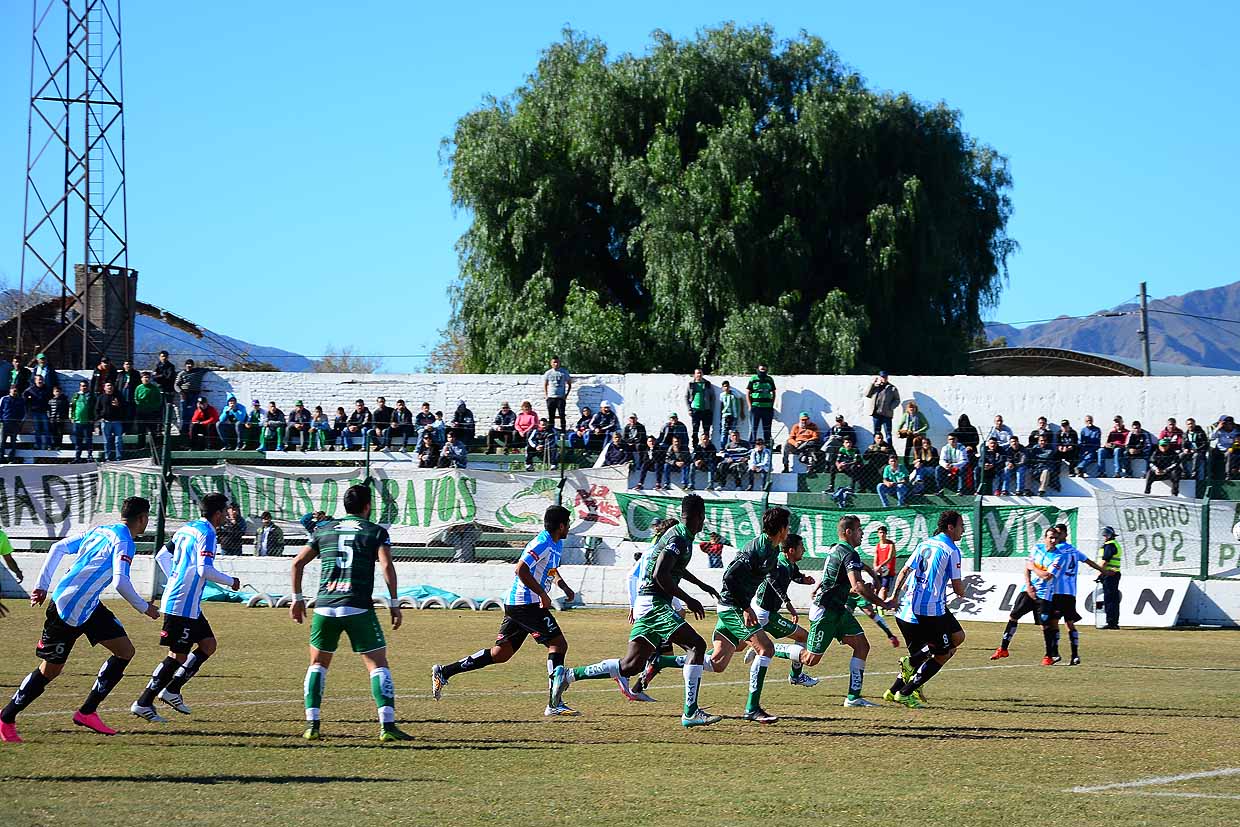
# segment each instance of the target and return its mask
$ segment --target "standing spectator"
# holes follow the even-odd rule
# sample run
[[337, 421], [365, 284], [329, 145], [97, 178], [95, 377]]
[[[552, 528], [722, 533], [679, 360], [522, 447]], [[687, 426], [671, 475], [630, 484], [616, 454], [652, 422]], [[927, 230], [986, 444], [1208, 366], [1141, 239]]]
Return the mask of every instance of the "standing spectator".
[[1124, 471], [1128, 470], [1128, 464], [1126, 448], [1129, 432], [1121, 416], [1114, 416], [1113, 427], [1107, 436], [1105, 444], [1101, 449], [1099, 463], [1100, 472], [1099, 477], [1106, 477], [1104, 460], [1113, 459], [1113, 473], [1116, 478], [1124, 476]]
[[336, 414], [332, 422], [331, 436], [334, 450], [338, 446], [340, 450], [344, 450], [344, 436], [348, 428], [349, 416], [341, 405], [336, 408]]
[[31, 422], [35, 450], [43, 450], [50, 449], [50, 433], [48, 409], [48, 403], [50, 399], [50, 391], [43, 381], [41, 377], [35, 377], [32, 383], [22, 395], [27, 417]]
[[876, 528], [877, 538], [875, 546], [873, 568], [877, 578], [875, 582], [879, 596], [884, 600], [888, 599], [893, 589], [896, 578], [897, 560], [897, 552], [894, 542], [889, 539], [887, 526], [881, 524]]
[[377, 406], [372, 412], [372, 442], [377, 450], [386, 450], [390, 447], [391, 439], [392, 408], [387, 406], [385, 397], [379, 396], [376, 401]]
[[161, 350], [158, 355], [158, 360], [152, 371], [154, 382], [163, 394], [165, 404], [171, 403], [174, 397], [176, 376], [177, 372], [174, 364], [170, 361], [169, 354], [166, 350]]
[[996, 415], [994, 419], [994, 424], [986, 439], [995, 438], [1001, 446], [1006, 446], [1010, 443], [1010, 439], [1014, 434], [1010, 427], [1005, 424], [1002, 415]]
[[941, 489], [946, 488], [947, 483], [953, 481], [956, 493], [963, 493], [970, 461], [967, 450], [959, 443], [954, 433], [948, 435], [947, 442], [940, 451], [940, 457], [937, 472], [937, 486]]
[[756, 474], [762, 474], [762, 489], [766, 488], [772, 468], [772, 453], [766, 446], [765, 438], [759, 437], [756, 441], [755, 447], [749, 453], [749, 481], [746, 490], [751, 492], [754, 488]]
[[189, 435], [191, 450], [210, 449], [212, 437], [216, 432], [219, 421], [219, 412], [203, 397], [198, 397], [194, 412], [191, 416], [191, 421]]
[[999, 480], [1000, 494], [1004, 496], [1017, 495], [1028, 495], [1025, 486], [1026, 460], [1026, 453], [1017, 436], [1012, 435], [1009, 440], [1002, 473]]
[[130, 360], [126, 359], [122, 363], [122, 367], [117, 374], [117, 390], [126, 408], [127, 432], [134, 432], [133, 425], [136, 417], [135, 408], [135, 392], [141, 381], [141, 373], [134, 368]]
[[714, 389], [712, 383], [704, 377], [703, 371], [699, 368], [695, 370], [686, 390], [685, 401], [689, 411], [692, 431], [692, 439], [696, 444], [700, 427], [703, 433], [710, 437], [712, 432], [712, 427], [714, 403]]
[[551, 470], [558, 470], [558, 440], [556, 432], [547, 418], [540, 418], [537, 426], [529, 435], [527, 439], [525, 471], [532, 471], [535, 460], [541, 458], [549, 464]]
[[600, 402], [600, 410], [591, 418], [590, 425], [591, 440], [597, 444], [604, 444], [609, 441], [611, 436], [619, 427], [618, 419], [607, 399]]
[[724, 545], [719, 534], [715, 532], [711, 532], [707, 541], [701, 542], [698, 547], [707, 557], [709, 568], [723, 568], [722, 556], [722, 552]]
[[81, 381], [77, 392], [71, 398], [69, 404], [69, 415], [72, 426], [72, 439], [75, 451], [74, 461], [81, 461], [83, 447], [87, 452], [87, 461], [93, 461], [93, 438], [95, 415], [95, 398], [87, 381]]
[[[1079, 445], [1080, 439], [1077, 433], [1072, 427], [1068, 419], [1061, 420], [1056, 442], [1056, 452], [1060, 461], [1066, 463], [1070, 476], [1075, 475], [1075, 468], [1079, 455]], [[1057, 463], [1055, 477], [1062, 471], [1061, 467]], [[1056, 490], [1060, 490], [1057, 478], [1055, 484]]]
[[458, 440], [456, 430], [450, 430], [446, 435], [446, 441], [440, 452], [439, 467], [464, 469], [468, 464], [468, 445], [462, 441]]
[[995, 437], [989, 437], [982, 451], [980, 460], [981, 470], [981, 478], [979, 490], [985, 494], [1002, 494], [1002, 485], [1003, 473], [1006, 461], [1006, 452]]
[[110, 381], [104, 383], [102, 392], [96, 395], [95, 417], [100, 422], [104, 445], [104, 459], [118, 461], [122, 458], [123, 440], [123, 428], [125, 413], [123, 402], [115, 390], [114, 384]]
[[1236, 428], [1233, 417], [1229, 415], [1222, 415], [1218, 421], [1218, 426], [1211, 435], [1211, 440], [1214, 444], [1216, 454], [1221, 462], [1225, 479], [1230, 481], [1240, 476], [1240, 431]]
[[31, 380], [31, 371], [22, 364], [22, 360], [20, 356], [16, 355], [11, 358], [11, 369], [5, 373], [6, 379], [4, 390], [6, 394], [10, 388], [16, 388], [19, 396], [28, 388]]
[[262, 436], [264, 416], [259, 399], [252, 399], [251, 405], [247, 412], [247, 416], [244, 429], [244, 438], [239, 446], [239, 450], [247, 450], [252, 444], [256, 449], [262, 440]]
[[1027, 469], [1038, 481], [1038, 496], [1046, 496], [1047, 489], [1051, 482], [1052, 474], [1058, 459], [1054, 448], [1050, 442], [1050, 438], [1046, 433], [1042, 433], [1037, 436], [1037, 442], [1026, 450], [1026, 459]]
[[666, 449], [670, 448], [673, 439], [679, 437], [682, 445], [688, 444], [688, 433], [684, 424], [679, 421], [678, 416], [675, 412], [668, 413], [668, 420], [661, 430], [658, 439], [660, 446]]
[[866, 397], [866, 412], [871, 416], [873, 433], [877, 435], [882, 432], [887, 442], [891, 442], [893, 416], [895, 411], [899, 408], [900, 398], [898, 389], [889, 382], [887, 371], [880, 371], [867, 390]]
[[803, 411], [799, 416], [798, 422], [792, 427], [784, 447], [782, 461], [782, 473], [788, 473], [790, 460], [794, 454], [808, 468], [814, 467], [813, 455], [820, 447], [821, 435], [817, 426], [810, 418], [808, 413]]
[[91, 390], [97, 396], [102, 393], [104, 385], [110, 382], [115, 386], [116, 382], [117, 374], [116, 368], [112, 365], [109, 357], [105, 356], [101, 356], [100, 360], [96, 367], [92, 373], [91, 384]]
[[403, 399], [398, 399], [392, 414], [392, 439], [401, 438], [400, 452], [407, 453], [410, 436], [414, 436], [413, 411], [408, 407]]
[[438, 467], [438, 460], [439, 450], [431, 434], [428, 432], [422, 434], [420, 442], [417, 448], [418, 468], [434, 468]]
[[1110, 630], [1119, 630], [1121, 595], [1119, 588], [1122, 551], [1114, 528], [1107, 526], [1102, 529], [1103, 544], [1101, 550], [1101, 563], [1107, 574], [1098, 578], [1102, 586], [1104, 607], [1106, 622], [1104, 628]]
[[1171, 496], [1178, 496], [1182, 470], [1178, 456], [1171, 440], [1165, 438], [1159, 440], [1157, 447], [1149, 459], [1145, 479], [1145, 494], [1150, 494], [1152, 485], [1155, 481], [1167, 481], [1171, 484]]
[[698, 443], [694, 447], [692, 457], [692, 467], [689, 490], [695, 490], [697, 479], [696, 475], [699, 470], [706, 473], [706, 490], [713, 490], [715, 486], [714, 474], [718, 459], [718, 451], [708, 435], [704, 432], [700, 435]]
[[1142, 460], [1147, 461], [1153, 449], [1153, 441], [1149, 432], [1144, 430], [1139, 421], [1134, 420], [1126, 442], [1123, 454], [1125, 462], [1123, 469], [1126, 477], [1132, 478], [1132, 460]]
[[913, 452], [915, 439], [928, 435], [929, 425], [927, 418], [920, 411], [916, 402], [911, 400], [907, 403], [905, 412], [898, 426], [898, 435], [905, 440], [904, 454], [906, 463]]
[[724, 490], [729, 476], [734, 477], [736, 489], [740, 489], [743, 473], [748, 470], [749, 446], [740, 439], [739, 430], [734, 429], [729, 432], [728, 439], [721, 452], [721, 458], [716, 470], [716, 484], [717, 490]]
[[898, 505], [902, 507], [906, 504], [909, 491], [909, 477], [907, 472], [901, 465], [899, 459], [892, 454], [882, 472], [881, 480], [876, 489], [883, 508], [890, 507], [889, 496], [893, 494], [896, 496]]
[[622, 440], [629, 449], [635, 455], [643, 450], [646, 444], [646, 430], [635, 413], [629, 415], [628, 420], [621, 434]]
[[558, 413], [559, 418], [559, 426], [561, 431], [567, 431], [566, 416], [566, 401], [572, 386], [572, 378], [568, 371], [561, 366], [561, 361], [558, 356], [553, 356], [550, 361], [550, 368], [544, 373], [544, 395], [548, 411], [548, 419], [553, 426]]
[[[643, 490], [647, 473], [653, 472], [655, 479], [655, 490], [662, 490], [662, 484], [663, 464], [667, 449], [660, 445], [654, 435], [648, 436], [639, 457], [638, 464], [639, 478], [634, 490]], [[527, 470], [531, 470], [531, 466], [527, 464]]]
[[1184, 432], [1177, 426], [1177, 422], [1175, 418], [1168, 418], [1166, 425], [1157, 438], [1160, 440], [1165, 439], [1169, 441], [1173, 453], [1179, 453], [1183, 446]]
[[583, 406], [580, 411], [580, 415], [574, 426], [573, 430], [568, 434], [567, 447], [579, 446], [583, 451], [590, 449], [591, 437], [590, 424], [593, 418], [593, 413], [588, 406]]
[[431, 432], [434, 427], [436, 420], [435, 414], [431, 410], [429, 402], [423, 402], [419, 411], [414, 418], [414, 426], [416, 430], [419, 444], [423, 435]]
[[[315, 406], [311, 422], [310, 439], [312, 449], [318, 451], [326, 450], [330, 446], [332, 425], [331, 421], [321, 406]], [[406, 431], [406, 444], [401, 446], [404, 453], [407, 446], [407, 437], [408, 431]], [[403, 402], [398, 404], [398, 408], [403, 406]]]
[[528, 439], [529, 433], [537, 427], [539, 417], [533, 412], [532, 403], [528, 400], [523, 400], [521, 404], [520, 409], [515, 419], [514, 426], [517, 440], [523, 445]]
[[273, 520], [270, 511], [265, 511], [260, 515], [261, 525], [255, 537], [255, 552], [257, 556], [282, 556], [284, 549], [284, 532]]
[[611, 435], [611, 439], [604, 453], [603, 460], [603, 466], [612, 466], [628, 464], [632, 461], [632, 455], [628, 448], [623, 442], [619, 433], [613, 431]]
[[197, 400], [201, 393], [206, 371], [196, 367], [193, 359], [187, 359], [184, 364], [184, 368], [175, 379], [174, 386], [180, 397], [180, 411], [181, 415], [180, 424], [183, 433], [188, 433]]
[[720, 405], [720, 420], [721, 424], [720, 433], [724, 435], [730, 434], [732, 430], [736, 429], [742, 415], [743, 400], [741, 396], [733, 390], [728, 380], [724, 380], [721, 384], [719, 399]]
[[216, 530], [217, 542], [224, 556], [237, 556], [242, 554], [244, 538], [247, 528], [247, 522], [241, 514], [239, 506], [236, 502], [230, 502], [227, 516], [221, 526]]
[[856, 450], [854, 437], [850, 435], [844, 437], [842, 446], [836, 454], [831, 473], [831, 486], [834, 491], [837, 474], [844, 473], [849, 479], [851, 488], [855, 490], [860, 486], [859, 478], [863, 465], [860, 453]]
[[354, 411], [348, 417], [346, 425], [341, 435], [343, 450], [349, 451], [354, 449], [354, 440], [365, 442], [372, 424], [372, 415], [362, 399], [356, 399]]
[[969, 452], [971, 460], [978, 455], [980, 443], [980, 434], [976, 427], [972, 425], [967, 414], [962, 414], [958, 417], [957, 428], [950, 433], [955, 435], [959, 444]]
[[[149, 372], [142, 372], [139, 386], [134, 389], [133, 400], [134, 419], [137, 425], [137, 433], [150, 433], [154, 445], [154, 436], [161, 431], [165, 400], [161, 389], [155, 385]], [[244, 409], [238, 408], [244, 418]], [[230, 399], [236, 399], [230, 395]]]
[[692, 465], [690, 453], [686, 445], [679, 436], [674, 436], [667, 451], [664, 464], [664, 479], [662, 487], [666, 490], [671, 490], [671, 479], [673, 472], [679, 471], [681, 478], [680, 482], [683, 489], [689, 487]]
[[511, 409], [509, 403], [504, 401], [494, 418], [492, 426], [488, 433], [486, 447], [486, 455], [494, 454], [498, 443], [503, 443], [505, 454], [510, 452], [516, 435], [515, 427], [517, 416]]
[[47, 358], [45, 353], [41, 352], [36, 355], [36, 364], [32, 371], [32, 377], [37, 376], [41, 377], [47, 387], [51, 390], [59, 387], [59, 378], [56, 370], [52, 367]]
[[764, 433], [764, 443], [770, 441], [772, 436], [771, 432], [774, 412], [776, 386], [773, 378], [768, 375], [766, 365], [759, 364], [755, 375], [750, 378], [747, 388], [747, 400], [751, 413], [751, 424], [750, 437], [752, 441], [758, 434], [759, 427]]
[[1090, 463], [1097, 463], [1100, 476], [1105, 476], [1100, 454], [1102, 443], [1102, 432], [1094, 423], [1092, 415], [1085, 415], [1084, 424], [1080, 432], [1079, 453], [1079, 459], [1075, 468], [1076, 475], [1084, 479], [1087, 475]]
[[58, 385], [53, 386], [48, 408], [50, 437], [49, 437], [51, 449], [59, 451], [63, 446], [63, 438], [69, 418], [69, 400], [63, 393]]
[[1045, 435], [1050, 443], [1052, 448], [1054, 447], [1054, 432], [1049, 428], [1047, 419], [1044, 415], [1037, 418], [1036, 427], [1031, 432], [1026, 443], [1031, 446], [1037, 445], [1039, 437]]
[[[248, 416], [247, 412], [239, 403], [234, 394], [230, 394], [225, 407], [220, 413], [216, 429], [221, 442], [220, 451], [238, 450], [242, 447], [244, 438], [244, 429]], [[159, 396], [157, 389], [155, 396]]]
[[457, 441], [467, 445], [474, 440], [476, 431], [476, 422], [474, 414], [467, 406], [463, 399], [459, 399], [452, 418], [451, 427], [456, 435]]
[[15, 460], [18, 446], [17, 437], [21, 431], [23, 421], [25, 417], [25, 404], [16, 382], [9, 385], [8, 395], [0, 399], [0, 459], [3, 455], [5, 448], [11, 445], [11, 449], [7, 459]]
[[283, 446], [283, 450], [287, 451], [292, 444], [293, 436], [297, 437], [302, 452], [306, 452], [309, 446], [313, 419], [313, 415], [304, 405], [302, 400], [296, 400], [292, 411], [288, 414]]
[[268, 451], [267, 444], [270, 439], [276, 443], [275, 451], [283, 451], [283, 440], [287, 422], [286, 417], [275, 401], [271, 400], [264, 415], [258, 448], [260, 452]]
[[1187, 418], [1186, 422], [1185, 431], [1182, 443], [1182, 460], [1185, 464], [1186, 470], [1193, 480], [1199, 483], [1206, 479], [1210, 462], [1210, 440], [1204, 429], [1196, 423], [1194, 418]]

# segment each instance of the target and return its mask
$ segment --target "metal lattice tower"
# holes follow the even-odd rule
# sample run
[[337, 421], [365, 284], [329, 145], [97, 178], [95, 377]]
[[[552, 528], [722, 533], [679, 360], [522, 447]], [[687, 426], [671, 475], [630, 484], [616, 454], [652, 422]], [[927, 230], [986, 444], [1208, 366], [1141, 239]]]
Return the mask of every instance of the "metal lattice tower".
[[[120, 0], [34, 0], [30, 107], [21, 276], [21, 309], [17, 321], [17, 352], [31, 355], [25, 348], [36, 346], [59, 353], [61, 366], [87, 368], [104, 352], [118, 359], [132, 356], [136, 274], [128, 268], [127, 221]], [[32, 320], [23, 325], [32, 299], [58, 295], [55, 322], [36, 331]]]

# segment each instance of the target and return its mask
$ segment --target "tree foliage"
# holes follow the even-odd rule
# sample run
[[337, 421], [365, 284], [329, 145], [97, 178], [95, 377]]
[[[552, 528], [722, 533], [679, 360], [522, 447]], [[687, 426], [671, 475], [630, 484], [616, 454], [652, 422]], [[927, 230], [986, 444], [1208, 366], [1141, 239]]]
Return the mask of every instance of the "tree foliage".
[[550, 352], [558, 352], [573, 371], [686, 371], [697, 365], [726, 372], [749, 370], [761, 359], [777, 372], [842, 372], [873, 364], [904, 372], [939, 372], [961, 369], [985, 308], [996, 300], [1014, 244], [1006, 235], [1010, 181], [1005, 158], [962, 132], [958, 111], [871, 89], [818, 39], [806, 34], [781, 43], [769, 28], [724, 26], [680, 42], [658, 31], [647, 54], [609, 58], [604, 44], [571, 30], [543, 53], [536, 69], [519, 89], [462, 117], [444, 148], [454, 203], [473, 217], [458, 245], [460, 260], [453, 328], [464, 339], [467, 368], [478, 372], [540, 370]]
[[319, 373], [337, 373], [374, 374], [382, 364], [380, 359], [357, 354], [356, 349], [351, 344], [337, 348], [330, 344], [325, 349], [324, 357], [314, 361], [315, 371]]

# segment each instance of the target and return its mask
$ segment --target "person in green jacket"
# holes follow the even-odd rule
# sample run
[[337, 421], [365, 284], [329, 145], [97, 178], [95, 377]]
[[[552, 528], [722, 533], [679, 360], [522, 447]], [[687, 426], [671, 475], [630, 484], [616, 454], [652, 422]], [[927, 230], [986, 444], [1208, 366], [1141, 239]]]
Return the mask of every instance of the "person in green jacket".
[[917, 403], [913, 401], [908, 401], [905, 412], [900, 421], [897, 435], [905, 440], [904, 456], [906, 465], [910, 465], [909, 461], [913, 451], [913, 443], [916, 438], [927, 435], [930, 427], [927, 418], [919, 411]]
[[69, 405], [69, 416], [72, 427], [72, 439], [75, 450], [75, 461], [81, 461], [83, 447], [87, 448], [87, 461], [93, 461], [93, 440], [95, 405], [94, 395], [90, 391], [90, 387], [88, 381], [81, 381], [79, 387], [79, 391], [72, 396]]
[[164, 401], [162, 391], [152, 380], [150, 372], [144, 371], [141, 375], [141, 382], [133, 389], [133, 398], [135, 422], [139, 436], [147, 433], [151, 434], [152, 444], [158, 432], [162, 419]]
[[755, 375], [750, 378], [747, 389], [747, 395], [751, 413], [750, 441], [754, 442], [758, 436], [760, 427], [764, 431], [767, 444], [773, 443], [771, 434], [774, 412], [776, 384], [764, 364], [759, 364]]

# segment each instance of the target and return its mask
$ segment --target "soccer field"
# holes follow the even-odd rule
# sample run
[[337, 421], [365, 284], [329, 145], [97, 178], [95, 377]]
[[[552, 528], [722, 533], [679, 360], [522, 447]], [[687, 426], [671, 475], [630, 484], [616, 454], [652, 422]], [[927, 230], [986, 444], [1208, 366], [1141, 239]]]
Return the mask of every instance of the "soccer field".
[[[406, 612], [406, 627], [388, 636], [400, 721], [415, 742], [380, 745], [367, 676], [357, 656], [340, 651], [328, 677], [322, 742], [301, 741], [307, 629], [291, 623], [286, 611], [207, 605], [222, 648], [184, 693], [195, 714], [155, 726], [126, 711], [158, 660], [159, 625], [113, 603], [139, 649], [128, 675], [100, 712], [122, 734], [106, 739], [69, 723], [105, 654], [81, 641], [61, 678], [18, 721], [25, 743], [0, 747], [0, 821], [3, 825], [308, 823], [317, 817], [353, 824], [440, 824], [725, 825], [758, 823], [1015, 825], [1221, 825], [1240, 821], [1240, 638], [1232, 632], [1083, 630], [1082, 667], [1040, 667], [1041, 636], [1024, 624], [1006, 661], [989, 662], [1001, 626], [971, 623], [965, 647], [927, 689], [932, 708], [844, 709], [847, 651], [833, 646], [815, 673], [827, 679], [812, 689], [788, 686], [784, 661], [774, 662], [763, 705], [782, 719], [768, 727], [740, 721], [747, 670], [738, 658], [724, 675], [705, 675], [702, 705], [729, 717], [715, 726], [687, 731], [678, 724], [682, 686], [677, 670], [662, 673], [651, 691], [660, 704], [626, 703], [610, 681], [578, 681], [565, 696], [579, 718], [544, 720], [545, 660], [542, 648], [529, 641], [512, 662], [455, 677], [438, 704], [428, 696], [431, 663], [452, 660], [492, 642], [500, 617], [497, 612]], [[575, 611], [557, 616], [570, 642], [570, 665], [622, 654], [628, 630], [622, 611]], [[15, 613], [0, 623], [0, 684], [6, 697], [32, 665], [43, 612], [8, 603]], [[860, 619], [873, 644], [865, 694], [877, 700], [891, 680], [897, 656], [867, 619]]]

